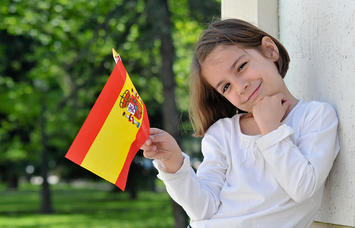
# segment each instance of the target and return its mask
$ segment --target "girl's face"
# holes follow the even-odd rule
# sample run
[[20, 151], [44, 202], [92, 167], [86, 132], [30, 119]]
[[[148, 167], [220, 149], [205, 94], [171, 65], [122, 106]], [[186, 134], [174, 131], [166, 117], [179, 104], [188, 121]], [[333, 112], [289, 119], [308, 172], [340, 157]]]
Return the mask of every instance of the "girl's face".
[[260, 49], [243, 49], [233, 45], [220, 45], [214, 48], [201, 65], [202, 74], [208, 83], [240, 110], [251, 112], [253, 106], [259, 98], [273, 95], [280, 92], [287, 92], [287, 89], [281, 76], [278, 71], [274, 62], [278, 60], [279, 56], [277, 47], [269, 37], [269, 40], [262, 42]]

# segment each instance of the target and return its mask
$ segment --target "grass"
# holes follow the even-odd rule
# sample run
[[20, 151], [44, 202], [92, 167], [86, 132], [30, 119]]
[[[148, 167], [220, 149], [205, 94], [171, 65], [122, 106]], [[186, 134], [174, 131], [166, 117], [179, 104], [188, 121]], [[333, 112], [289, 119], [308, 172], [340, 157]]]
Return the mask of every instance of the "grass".
[[113, 193], [106, 189], [92, 186], [76, 187], [64, 184], [52, 186], [52, 198], [55, 214], [43, 215], [38, 213], [40, 205], [39, 186], [21, 185], [19, 191], [13, 192], [5, 192], [0, 185], [0, 227], [23, 228], [37, 227], [64, 228], [73, 227], [77, 228], [84, 227], [95, 227], [142, 228], [156, 227], [165, 228], [173, 227], [173, 219], [171, 205], [169, 197], [167, 193], [139, 192], [137, 200], [130, 200], [127, 192]]

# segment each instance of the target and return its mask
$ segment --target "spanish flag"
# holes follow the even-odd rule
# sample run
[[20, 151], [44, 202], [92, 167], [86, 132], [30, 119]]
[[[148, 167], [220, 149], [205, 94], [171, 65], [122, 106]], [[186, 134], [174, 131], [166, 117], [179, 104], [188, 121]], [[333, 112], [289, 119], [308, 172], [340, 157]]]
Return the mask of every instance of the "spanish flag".
[[126, 186], [127, 177], [130, 165], [135, 155], [148, 137], [150, 127], [146, 108], [142, 100], [136, 90], [129, 76], [124, 67], [120, 57], [113, 49], [114, 58], [116, 62], [116, 66], [107, 81], [89, 114], [69, 149], [65, 157], [99, 176], [114, 184], [124, 191]]

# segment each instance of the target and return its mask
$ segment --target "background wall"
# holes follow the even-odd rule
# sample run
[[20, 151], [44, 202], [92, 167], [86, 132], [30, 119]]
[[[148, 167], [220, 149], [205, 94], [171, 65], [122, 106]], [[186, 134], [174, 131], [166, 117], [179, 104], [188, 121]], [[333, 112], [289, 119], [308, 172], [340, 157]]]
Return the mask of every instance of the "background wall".
[[312, 227], [340, 227], [329, 224], [355, 226], [355, 103], [355, 0], [301, 0], [297, 1], [289, 0], [254, 0], [250, 1], [236, 0], [222, 0], [222, 18], [228, 18], [232, 17], [244, 19], [275, 35], [275, 31], [278, 31], [279, 37], [289, 52], [291, 59], [290, 68], [285, 80], [292, 93], [298, 98], [308, 100], [318, 100], [331, 103], [337, 110], [340, 123], [339, 128], [339, 134], [341, 145], [341, 150], [327, 181], [323, 205], [316, 220], [323, 223], [315, 223]]
[[279, 0], [279, 9], [280, 40], [287, 48], [291, 57], [290, 69], [286, 79], [287, 85], [296, 97], [308, 100], [317, 100], [329, 102], [337, 109], [338, 115], [340, 121], [339, 134], [341, 145], [341, 150], [328, 179], [322, 208], [317, 219], [321, 221], [336, 224], [355, 226], [355, 133], [354, 129], [355, 123], [355, 0], [314, 0], [310, 1], [304, 0], [299, 1], [285, 0]]
[[262, 28], [277, 39], [279, 37], [278, 6], [278, 0], [222, 0], [222, 5], [221, 10], [222, 8], [221, 17], [224, 18], [239, 18], [247, 21]]

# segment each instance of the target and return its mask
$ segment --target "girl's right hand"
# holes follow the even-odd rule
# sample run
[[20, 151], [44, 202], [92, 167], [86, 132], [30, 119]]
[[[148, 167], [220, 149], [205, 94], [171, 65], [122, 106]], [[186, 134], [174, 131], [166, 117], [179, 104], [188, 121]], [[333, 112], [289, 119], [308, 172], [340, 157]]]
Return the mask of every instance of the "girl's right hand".
[[253, 107], [253, 115], [256, 122], [262, 135], [264, 135], [274, 130], [280, 126], [282, 121], [285, 117], [290, 106], [290, 104], [287, 100], [286, 96], [281, 93], [276, 94], [271, 96], [266, 96], [262, 98], [258, 99]]
[[143, 153], [144, 157], [151, 159], [155, 159], [160, 160], [164, 164], [166, 169], [165, 171], [170, 173], [174, 173], [180, 169], [183, 163], [184, 158], [182, 152], [175, 139], [171, 135], [164, 131], [160, 129], [156, 128], [150, 128], [150, 134], [148, 138], [141, 148], [144, 152]]

